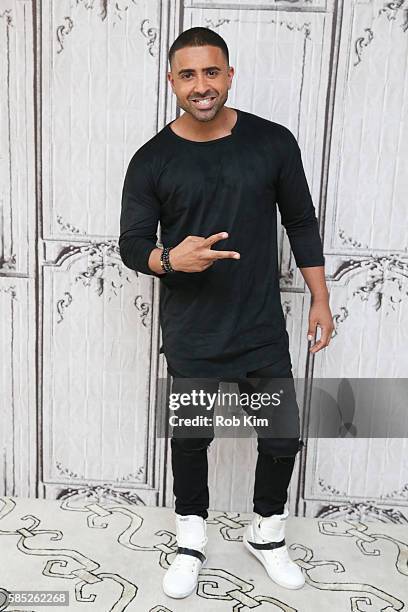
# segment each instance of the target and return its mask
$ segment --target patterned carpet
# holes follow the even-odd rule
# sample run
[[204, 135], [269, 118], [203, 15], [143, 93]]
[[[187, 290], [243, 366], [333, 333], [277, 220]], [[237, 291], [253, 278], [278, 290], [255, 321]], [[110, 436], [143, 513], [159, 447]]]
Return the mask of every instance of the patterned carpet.
[[91, 612], [166, 612], [194, 610], [211, 612], [284, 611], [315, 612], [319, 611], [388, 612], [407, 609], [408, 593], [408, 526], [355, 520], [311, 519], [288, 517], [286, 539], [291, 556], [303, 570], [307, 584], [296, 592], [274, 585], [261, 565], [244, 547], [241, 541], [244, 528], [251, 519], [251, 514], [211, 511], [208, 520], [208, 564], [202, 571], [197, 593], [183, 600], [173, 600], [162, 593], [161, 582], [165, 571], [173, 559], [176, 546], [173, 509], [153, 508], [123, 503], [121, 499], [82, 495], [76, 493], [55, 501], [0, 497], [0, 587], [9, 591], [69, 591], [68, 607], [9, 604], [7, 611], [35, 612], [60, 610]]

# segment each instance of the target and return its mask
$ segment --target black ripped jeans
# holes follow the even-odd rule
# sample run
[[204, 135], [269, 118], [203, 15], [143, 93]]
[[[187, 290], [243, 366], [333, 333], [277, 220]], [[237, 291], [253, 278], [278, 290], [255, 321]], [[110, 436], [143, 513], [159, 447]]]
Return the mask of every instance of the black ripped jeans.
[[[257, 447], [258, 453], [255, 474], [253, 511], [265, 517], [283, 513], [287, 497], [288, 488], [292, 474], [297, 453], [305, 445], [299, 436], [299, 412], [296, 400], [290, 356], [286, 355], [282, 359], [268, 366], [247, 373], [245, 378], [232, 379], [228, 378], [200, 380], [200, 388], [211, 393], [217, 392], [220, 381], [238, 382], [239, 393], [255, 391], [251, 378], [258, 378], [256, 390], [267, 391], [267, 379], [276, 378], [285, 378], [292, 394], [293, 415], [297, 422], [296, 429], [298, 437], [282, 438], [261, 437], [257, 432]], [[195, 514], [207, 519], [209, 503], [207, 450], [214, 437], [211, 433], [206, 437], [179, 437], [172, 434], [171, 441], [171, 448], [173, 479], [173, 492], [175, 496], [175, 512], [180, 515]], [[181, 393], [191, 391], [193, 379], [183, 380], [183, 376], [168, 365], [168, 371], [173, 377], [171, 393]]]

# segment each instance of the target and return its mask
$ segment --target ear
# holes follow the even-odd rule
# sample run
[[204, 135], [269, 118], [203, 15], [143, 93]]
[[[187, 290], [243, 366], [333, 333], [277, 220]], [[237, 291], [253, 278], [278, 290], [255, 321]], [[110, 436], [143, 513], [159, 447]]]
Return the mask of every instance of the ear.
[[229, 82], [228, 89], [230, 89], [232, 85], [232, 82], [234, 74], [234, 68], [232, 67], [230, 67], [228, 73]]
[[167, 76], [168, 80], [171, 85], [173, 91], [174, 93], [174, 88], [173, 79], [171, 71], [170, 70], [167, 74]]

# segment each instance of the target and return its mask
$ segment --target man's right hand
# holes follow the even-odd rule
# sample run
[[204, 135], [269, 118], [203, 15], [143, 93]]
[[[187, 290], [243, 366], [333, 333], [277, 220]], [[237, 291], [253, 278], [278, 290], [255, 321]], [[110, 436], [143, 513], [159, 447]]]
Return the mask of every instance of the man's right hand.
[[228, 237], [228, 232], [221, 232], [211, 235], [206, 238], [198, 236], [188, 236], [175, 247], [171, 248], [169, 254], [170, 264], [175, 271], [190, 272], [199, 272], [203, 271], [212, 265], [217, 259], [239, 259], [241, 255], [237, 252], [231, 251], [211, 250], [212, 245], [219, 241]]

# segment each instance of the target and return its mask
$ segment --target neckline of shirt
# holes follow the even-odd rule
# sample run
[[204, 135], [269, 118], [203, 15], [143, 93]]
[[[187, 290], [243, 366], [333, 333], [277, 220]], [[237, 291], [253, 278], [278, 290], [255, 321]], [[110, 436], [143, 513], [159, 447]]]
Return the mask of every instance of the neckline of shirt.
[[176, 139], [183, 142], [191, 144], [195, 146], [209, 145], [213, 145], [217, 143], [225, 141], [230, 140], [235, 136], [242, 116], [242, 110], [232, 107], [237, 113], [237, 117], [236, 121], [234, 125], [231, 129], [231, 134], [218, 138], [205, 141], [197, 141], [185, 138], [177, 134], [171, 129], [171, 125], [175, 120], [171, 121], [170, 123], [165, 126], [168, 132]]

